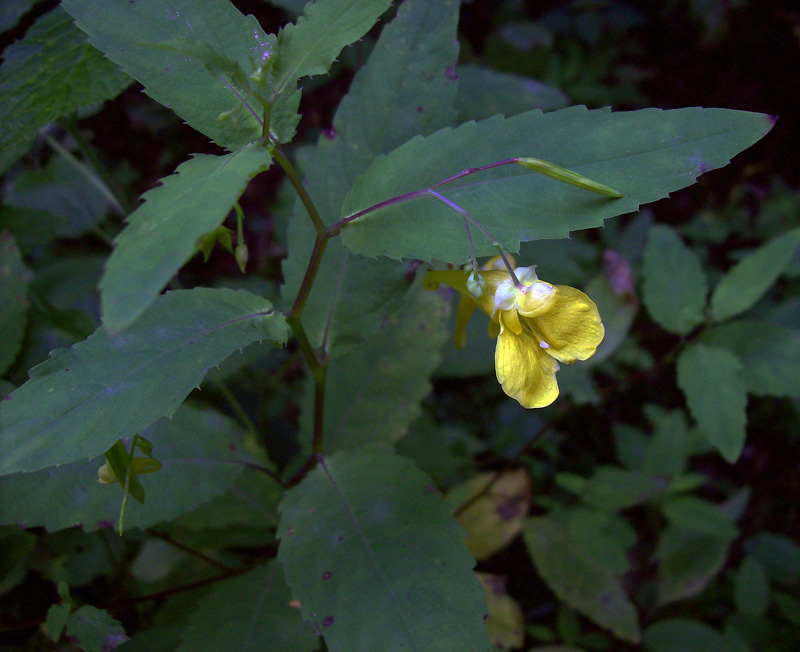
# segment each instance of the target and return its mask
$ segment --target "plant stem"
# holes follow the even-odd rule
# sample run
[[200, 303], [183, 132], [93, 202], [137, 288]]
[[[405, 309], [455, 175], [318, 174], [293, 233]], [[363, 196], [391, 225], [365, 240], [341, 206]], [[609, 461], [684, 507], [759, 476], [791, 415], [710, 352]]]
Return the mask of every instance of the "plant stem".
[[120, 215], [126, 216], [133, 211], [133, 205], [128, 199], [113, 176], [109, 173], [105, 165], [101, 162], [94, 149], [86, 140], [81, 133], [74, 118], [69, 118], [59, 121], [62, 127], [76, 143], [89, 165], [77, 160], [72, 154], [51, 137], [46, 137], [48, 144], [86, 176], [89, 181], [104, 195]]

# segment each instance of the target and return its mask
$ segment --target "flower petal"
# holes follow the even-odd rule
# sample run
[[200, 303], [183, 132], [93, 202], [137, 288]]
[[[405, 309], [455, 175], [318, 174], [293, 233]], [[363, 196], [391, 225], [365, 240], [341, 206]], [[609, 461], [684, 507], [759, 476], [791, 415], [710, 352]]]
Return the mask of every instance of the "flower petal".
[[585, 360], [593, 355], [604, 336], [604, 328], [595, 303], [584, 293], [568, 286], [557, 285], [556, 300], [550, 310], [527, 320], [536, 336], [540, 338], [547, 346], [545, 350], [551, 356], [563, 363], [571, 363], [577, 360]]
[[555, 374], [559, 367], [558, 362], [541, 349], [537, 340], [526, 332], [516, 335], [503, 327], [501, 322], [501, 331], [497, 341], [495, 356], [496, 376], [505, 393], [516, 400], [525, 408], [533, 408], [544, 407], [552, 403], [557, 397], [559, 392]]
[[556, 302], [558, 297], [558, 290], [550, 284], [545, 282], [537, 280], [526, 286], [524, 291], [519, 293], [516, 305], [520, 315], [526, 317], [533, 317], [546, 312], [550, 310]]

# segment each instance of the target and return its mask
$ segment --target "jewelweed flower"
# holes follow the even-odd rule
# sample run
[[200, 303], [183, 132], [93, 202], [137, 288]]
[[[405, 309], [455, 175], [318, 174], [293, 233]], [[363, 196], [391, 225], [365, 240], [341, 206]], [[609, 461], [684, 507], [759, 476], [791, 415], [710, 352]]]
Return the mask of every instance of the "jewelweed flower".
[[[460, 270], [428, 271], [423, 281], [425, 289], [434, 290], [443, 282], [461, 294], [455, 325], [455, 345], [461, 349], [466, 343], [466, 325], [476, 307], [490, 316], [489, 335], [497, 338], [495, 357], [496, 376], [505, 393], [527, 408], [546, 407], [557, 398], [559, 391], [555, 375], [562, 363], [569, 364], [592, 357], [604, 336], [604, 328], [595, 303], [583, 292], [568, 286], [550, 284], [538, 279], [533, 266], [513, 269], [519, 285], [496, 257], [482, 270], [468, 274]], [[483, 288], [479, 296], [476, 288]]]

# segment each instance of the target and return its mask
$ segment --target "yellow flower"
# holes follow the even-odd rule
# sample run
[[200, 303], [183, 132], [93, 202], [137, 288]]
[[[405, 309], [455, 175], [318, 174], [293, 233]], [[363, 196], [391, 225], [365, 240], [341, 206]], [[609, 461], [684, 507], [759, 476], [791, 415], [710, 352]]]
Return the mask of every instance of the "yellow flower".
[[557, 398], [559, 391], [555, 375], [561, 363], [571, 363], [591, 357], [604, 337], [604, 329], [596, 305], [585, 293], [568, 286], [552, 285], [538, 279], [533, 267], [516, 268], [514, 272], [519, 282], [518, 287], [507, 270], [498, 268], [497, 259], [492, 259], [484, 270], [478, 271], [479, 279], [473, 279], [461, 270], [428, 271], [423, 281], [425, 287], [433, 291], [443, 282], [460, 292], [461, 299], [456, 317], [455, 342], [459, 349], [466, 344], [465, 326], [477, 306], [490, 317], [489, 334], [497, 337], [495, 360], [497, 378], [505, 393], [527, 408], [546, 407]]

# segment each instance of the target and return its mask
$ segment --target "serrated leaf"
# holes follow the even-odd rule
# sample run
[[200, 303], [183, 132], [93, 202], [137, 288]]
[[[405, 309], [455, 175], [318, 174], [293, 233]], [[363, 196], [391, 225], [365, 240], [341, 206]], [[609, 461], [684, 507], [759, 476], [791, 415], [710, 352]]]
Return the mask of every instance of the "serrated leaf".
[[[154, 444], [154, 453], [163, 464], [160, 472], [140, 478], [150, 498], [142, 505], [129, 503], [125, 518], [125, 528], [146, 528], [163, 521], [168, 521], [203, 504], [233, 487], [243, 468], [238, 462], [251, 460], [241, 449], [241, 430], [234, 422], [212, 411], [204, 411], [182, 406], [170, 420], [159, 420], [141, 433]], [[98, 483], [98, 469], [106, 460], [101, 456], [31, 473], [14, 474], [0, 477], [0, 524], [13, 524], [23, 528], [42, 527], [51, 531], [79, 525], [88, 531], [109, 526], [117, 520], [123, 495], [120, 485], [102, 485]]]
[[111, 337], [101, 328], [86, 340], [68, 349], [53, 352], [49, 360], [30, 371], [31, 379], [10, 395], [0, 408], [0, 474], [32, 471], [102, 453], [117, 439], [133, 435], [163, 416], [171, 416], [194, 387], [198, 386], [207, 370], [249, 343], [269, 339], [281, 344], [287, 340], [287, 327], [283, 316], [275, 312], [269, 302], [245, 291], [198, 288], [163, 294], [125, 335]]
[[114, 97], [133, 81], [87, 42], [85, 35], [75, 28], [70, 18], [62, 9], [57, 7], [37, 20], [21, 40], [9, 46], [3, 53], [3, 62], [0, 68], [0, 115], [4, 115], [3, 128], [0, 132], [0, 175], [30, 147], [38, 131], [58, 118]]
[[800, 331], [773, 323], [751, 320], [740, 320], [717, 326], [705, 332], [701, 337], [702, 341], [710, 345], [723, 347], [731, 351], [744, 365], [744, 380], [748, 392], [760, 396], [800, 396]]
[[[397, 303], [394, 313], [386, 316], [375, 335], [365, 344], [350, 352], [331, 356], [327, 375], [325, 403], [325, 448], [327, 452], [354, 448], [369, 442], [395, 442], [405, 434], [408, 426], [421, 414], [419, 403], [431, 390], [429, 377], [440, 361], [442, 346], [449, 335], [446, 327], [451, 305], [438, 294], [424, 290], [417, 282]], [[310, 433], [309, 413], [304, 413], [303, 423]]]
[[[577, 492], [586, 503], [607, 511], [617, 511], [629, 508], [646, 501], [664, 491], [665, 484], [651, 473], [637, 470], [628, 470], [612, 466], [598, 466], [593, 475], [582, 484]], [[558, 479], [565, 474], [559, 474]]]
[[672, 619], [657, 621], [648, 627], [643, 636], [643, 643], [649, 652], [686, 652], [698, 650], [705, 652], [731, 652], [726, 644], [724, 637], [714, 629], [700, 622], [687, 619]]
[[261, 137], [261, 126], [248, 107], [260, 116], [262, 109], [259, 100], [241, 82], [273, 55], [276, 37], [266, 34], [253, 16], [243, 16], [230, 2], [217, 0], [173, 0], [167, 7], [162, 0], [138, 0], [132, 3], [113, 0], [63, 0], [62, 5], [74, 18], [77, 26], [88, 34], [90, 42], [129, 74], [143, 84], [148, 95], [173, 110], [190, 125], [223, 147], [234, 151]]
[[763, 616], [769, 607], [770, 593], [769, 583], [764, 570], [758, 559], [752, 556], [746, 556], [737, 572], [734, 581], [734, 597], [737, 608], [741, 613], [753, 616]]
[[290, 606], [291, 596], [284, 580], [282, 568], [274, 561], [236, 578], [216, 584], [213, 589], [199, 600], [196, 608], [186, 619], [177, 652], [253, 652], [257, 651], [282, 652], [312, 652], [318, 649], [319, 642], [312, 629], [303, 623], [299, 610]]
[[179, 166], [174, 174], [161, 180], [163, 184], [144, 194], [144, 203], [127, 218], [128, 226], [116, 237], [114, 250], [109, 258], [100, 284], [103, 324], [110, 333], [119, 333], [129, 326], [147, 309], [181, 266], [197, 252], [197, 243], [200, 238], [220, 226], [252, 177], [269, 167], [271, 160], [269, 153], [259, 144], [255, 143], [236, 152], [223, 156], [198, 155]]
[[665, 225], [655, 225], [649, 231], [643, 262], [643, 298], [649, 314], [657, 323], [670, 332], [678, 334], [686, 334], [703, 321], [705, 312], [707, 288], [706, 278], [698, 258], [682, 241], [675, 230]]
[[739, 262], [726, 273], [715, 288], [711, 298], [711, 309], [713, 317], [718, 321], [728, 319], [750, 308], [770, 287], [788, 264], [800, 244], [800, 227], [768, 242]]
[[731, 538], [695, 533], [673, 526], [668, 526], [661, 533], [656, 554], [658, 561], [657, 582], [658, 602], [662, 605], [692, 597], [700, 593], [724, 567], [731, 543]]
[[391, 4], [391, 0], [317, 0], [307, 4], [302, 15], [295, 24], [289, 24], [280, 31], [272, 75], [276, 92], [281, 92], [286, 86], [303, 77], [326, 73], [343, 48], [364, 36]]
[[[337, 220], [344, 197], [355, 179], [379, 153], [389, 152], [417, 133], [427, 134], [455, 121], [456, 113], [453, 107], [458, 83], [446, 75], [448, 66], [454, 66], [458, 55], [456, 36], [459, 4], [453, 0], [444, 0], [434, 3], [410, 0], [400, 5], [396, 18], [385, 27], [366, 64], [355, 77], [346, 96], [339, 105], [330, 134], [321, 136], [316, 147], [305, 158], [309, 161], [304, 166], [306, 186], [326, 224], [332, 224]], [[312, 343], [321, 344], [330, 314], [330, 330], [327, 341], [331, 352], [362, 343], [375, 333], [384, 317], [394, 311], [398, 297], [407, 290], [406, 269], [386, 260], [366, 260], [350, 256], [338, 238], [329, 242], [317, 278], [306, 305], [303, 321]], [[289, 257], [283, 266], [285, 280], [284, 295], [292, 302], [301, 284], [314, 241], [314, 232], [304, 208], [298, 201], [289, 229]]]
[[455, 73], [459, 82], [459, 89], [456, 104], [458, 111], [458, 123], [482, 120], [497, 114], [512, 116], [535, 108], [548, 111], [564, 108], [570, 103], [568, 97], [558, 89], [536, 80], [475, 65], [459, 65]]
[[689, 410], [708, 440], [727, 462], [734, 463], [738, 458], [744, 445], [745, 435], [747, 394], [743, 376], [744, 370], [742, 363], [726, 349], [700, 344], [692, 344], [683, 351], [677, 361], [677, 381], [686, 398]]
[[21, 254], [13, 237], [7, 232], [1, 232], [0, 237], [0, 376], [4, 373], [13, 362], [20, 348], [25, 331], [29, 302], [27, 296], [28, 276]]
[[366, 652], [381, 651], [449, 652], [457, 650], [492, 650], [483, 620], [486, 613], [482, 587], [472, 572], [474, 562], [463, 545], [463, 531], [449, 514], [449, 509], [429, 478], [409, 461], [397, 456], [387, 446], [368, 446], [351, 453], [342, 452], [324, 460], [301, 484], [289, 491], [281, 505], [279, 557], [294, 597], [302, 604], [303, 614], [325, 638], [329, 652]]
[[523, 526], [523, 534], [526, 545], [538, 572], [554, 593], [565, 603], [588, 617], [597, 624], [612, 631], [617, 637], [637, 644], [640, 638], [637, 612], [613, 572], [600, 564], [590, 555], [574, 543], [564, 527], [548, 517], [538, 517], [526, 520]]
[[[472, 215], [505, 248], [516, 253], [521, 241], [567, 237], [570, 231], [600, 226], [605, 218], [636, 211], [641, 204], [652, 202], [693, 183], [698, 175], [726, 164], [732, 156], [753, 144], [772, 127], [769, 116], [719, 109], [646, 110], [613, 113], [608, 109], [591, 110], [578, 106], [543, 114], [536, 110], [506, 119], [501, 116], [440, 131], [426, 138], [417, 137], [376, 161], [356, 180], [339, 214], [343, 219], [394, 197], [426, 189], [468, 169], [519, 157], [537, 157], [620, 191], [625, 197], [613, 200], [527, 171], [516, 165], [504, 165], [437, 186], [436, 191]], [[355, 254], [463, 263], [471, 256], [462, 216], [430, 195], [417, 198], [385, 206], [347, 224], [342, 231], [343, 241]], [[476, 255], [492, 255], [496, 252], [492, 240], [472, 228]]]

